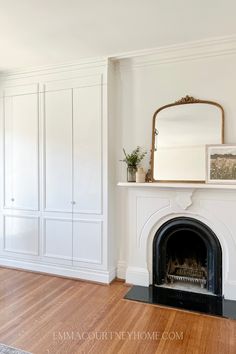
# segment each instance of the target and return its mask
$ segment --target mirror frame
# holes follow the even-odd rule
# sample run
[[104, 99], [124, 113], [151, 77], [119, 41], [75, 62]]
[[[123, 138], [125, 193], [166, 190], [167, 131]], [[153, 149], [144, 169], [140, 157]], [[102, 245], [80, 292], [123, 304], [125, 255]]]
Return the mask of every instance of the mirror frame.
[[166, 183], [170, 182], [175, 183], [205, 183], [205, 180], [195, 180], [197, 181], [191, 180], [155, 180], [154, 177], [154, 162], [155, 142], [155, 129], [156, 117], [159, 112], [167, 108], [175, 106], [190, 104], [194, 104], [201, 103], [211, 105], [213, 105], [217, 107], [221, 110], [222, 115], [221, 126], [221, 144], [224, 144], [224, 110], [222, 106], [218, 103], [214, 101], [212, 101], [197, 99], [191, 96], [187, 95], [186, 96], [181, 98], [181, 99], [169, 104], [163, 106], [156, 110], [153, 116], [152, 125], [152, 139], [151, 158], [150, 162], [151, 168], [151, 181], [154, 182]]

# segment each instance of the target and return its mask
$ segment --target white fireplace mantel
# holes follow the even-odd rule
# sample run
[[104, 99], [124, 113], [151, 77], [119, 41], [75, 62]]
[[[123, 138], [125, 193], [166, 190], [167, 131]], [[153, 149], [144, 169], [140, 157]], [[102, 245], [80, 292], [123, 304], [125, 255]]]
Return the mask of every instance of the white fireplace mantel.
[[174, 189], [178, 188], [185, 189], [231, 189], [236, 190], [236, 184], [213, 184], [215, 183], [209, 184], [205, 183], [201, 183], [175, 182], [177, 183], [171, 182], [154, 182], [146, 183], [126, 182], [120, 182], [117, 184], [119, 187], [140, 188], [162, 188], [166, 189], [167, 188]]
[[152, 247], [153, 239], [157, 231], [163, 223], [173, 218], [183, 216], [194, 218], [206, 224], [216, 235], [220, 243], [222, 250], [222, 291], [225, 298], [236, 300], [236, 219], [235, 215], [236, 207], [236, 185], [211, 184], [199, 183], [136, 183], [120, 182], [118, 190], [126, 197], [126, 202], [123, 201], [121, 213], [124, 217], [122, 229], [122, 249], [125, 250], [123, 258], [118, 261], [118, 275], [123, 273], [127, 283], [146, 286], [152, 283]]

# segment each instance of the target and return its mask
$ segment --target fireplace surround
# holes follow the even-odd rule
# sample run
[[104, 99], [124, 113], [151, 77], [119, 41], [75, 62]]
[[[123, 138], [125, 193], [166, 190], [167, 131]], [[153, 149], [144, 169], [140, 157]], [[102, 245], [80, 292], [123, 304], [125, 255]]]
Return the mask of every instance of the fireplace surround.
[[222, 252], [220, 243], [213, 231], [208, 226], [196, 219], [189, 217], [177, 217], [171, 219], [163, 224], [157, 231], [153, 240], [153, 285], [157, 287], [161, 285], [171, 289], [180, 289], [188, 291], [212, 294], [218, 295], [222, 295]]
[[[165, 265], [163, 253], [164, 237], [166, 226], [169, 230], [172, 224], [192, 221], [190, 238], [193, 244], [196, 245], [198, 235], [202, 233], [199, 242], [202, 256], [197, 258], [197, 262], [201, 264], [197, 269], [203, 272], [194, 272], [205, 280], [202, 289], [198, 282], [198, 290], [190, 289], [189, 292], [201, 292], [229, 300], [236, 300], [236, 220], [235, 216], [236, 204], [236, 185], [218, 185], [195, 183], [119, 183], [122, 200], [119, 217], [120, 221], [120, 229], [118, 229], [120, 240], [120, 249], [117, 273], [118, 277], [125, 279], [126, 283], [144, 287], [148, 287], [156, 283], [157, 287], [167, 290], [171, 287], [178, 289], [178, 282], [175, 277], [172, 285], [169, 277], [169, 284], [165, 284], [165, 273], [157, 272], [156, 268], [159, 262], [161, 267]], [[186, 276], [192, 277], [185, 270], [177, 269], [168, 275]], [[153, 249], [153, 245], [158, 240], [161, 252]], [[184, 281], [182, 285], [187, 287], [194, 284]], [[168, 245], [175, 248], [177, 243], [172, 242]], [[181, 242], [189, 238], [184, 234]], [[204, 271], [201, 267], [206, 267], [205, 276]]]

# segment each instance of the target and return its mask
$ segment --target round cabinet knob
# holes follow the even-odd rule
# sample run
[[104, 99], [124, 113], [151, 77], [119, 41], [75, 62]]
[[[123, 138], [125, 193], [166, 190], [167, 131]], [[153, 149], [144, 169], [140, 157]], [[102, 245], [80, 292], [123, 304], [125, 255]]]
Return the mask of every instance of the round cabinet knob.
[[71, 201], [71, 204], [74, 205], [77, 203], [75, 201]]
[[11, 201], [14, 202], [16, 200], [13, 198], [11, 198]]

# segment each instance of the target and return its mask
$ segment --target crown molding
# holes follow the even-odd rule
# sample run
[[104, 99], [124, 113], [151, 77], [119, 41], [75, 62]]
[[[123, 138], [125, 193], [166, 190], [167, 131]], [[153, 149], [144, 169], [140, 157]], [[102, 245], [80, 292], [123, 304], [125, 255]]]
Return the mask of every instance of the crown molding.
[[11, 79], [16, 79], [24, 77], [31, 76], [43, 75], [60, 73], [64, 72], [80, 70], [94, 68], [103, 66], [107, 65], [108, 59], [107, 57], [101, 57], [97, 58], [92, 58], [84, 59], [73, 62], [61, 63], [53, 65], [35, 66], [30, 67], [18, 68], [13, 70], [5, 71], [0, 72], [0, 77], [4, 79], [4, 78]]
[[120, 54], [110, 57], [112, 61], [118, 62], [120, 67], [129, 69], [130, 68], [164, 64], [168, 63], [177, 62], [200, 59], [217, 56], [227, 55], [231, 55], [236, 54], [236, 35], [232, 35], [230, 36], [209, 38], [207, 39], [190, 42], [183, 43], [156, 48], [131, 52]]
[[133, 51], [101, 57], [84, 59], [73, 62], [62, 63], [53, 65], [39, 66], [15, 69], [13, 70], [0, 72], [0, 78], [14, 79], [23, 77], [57, 73], [79, 70], [94, 68], [108, 65], [108, 61], [118, 63], [120, 67], [128, 69], [139, 67], [177, 62], [200, 59], [217, 56], [236, 54], [236, 34], [222, 37], [215, 37], [196, 41], [188, 42], [148, 49]]

